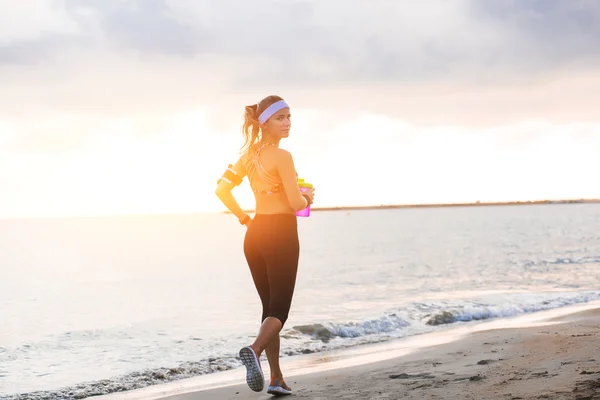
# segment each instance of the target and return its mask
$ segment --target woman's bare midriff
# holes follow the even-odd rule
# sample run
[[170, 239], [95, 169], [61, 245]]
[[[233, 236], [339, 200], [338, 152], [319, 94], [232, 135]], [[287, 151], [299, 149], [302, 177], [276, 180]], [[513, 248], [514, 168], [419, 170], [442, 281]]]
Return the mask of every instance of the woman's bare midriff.
[[255, 193], [256, 203], [256, 214], [295, 214], [295, 211], [290, 205], [285, 192], [280, 192], [271, 194], [259, 193]]

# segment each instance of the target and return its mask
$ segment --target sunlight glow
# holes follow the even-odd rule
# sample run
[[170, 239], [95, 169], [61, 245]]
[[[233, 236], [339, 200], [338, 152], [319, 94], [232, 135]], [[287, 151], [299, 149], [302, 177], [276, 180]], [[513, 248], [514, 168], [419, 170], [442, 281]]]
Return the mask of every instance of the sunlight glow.
[[[600, 124], [553, 125], [543, 121], [525, 121], [521, 124], [481, 130], [458, 127], [416, 127], [388, 117], [375, 115], [358, 115], [353, 120], [335, 121], [314, 110], [296, 110], [291, 138], [282, 143], [282, 147], [292, 151], [299, 174], [315, 184], [319, 206], [336, 206], [529, 200], [585, 198], [600, 198], [593, 171], [600, 171]], [[214, 194], [216, 181], [228, 164], [236, 161], [243, 139], [240, 130], [218, 132], [208, 123], [205, 110], [192, 110], [187, 112], [161, 117], [153, 116], [104, 120], [59, 118], [46, 124], [62, 135], [56, 137], [48, 136], [44, 142], [15, 141], [16, 137], [27, 138], [27, 130], [37, 130], [47, 121], [0, 126], [0, 141], [6, 151], [2, 155], [2, 182], [9, 195], [0, 199], [2, 217], [207, 212], [224, 211], [224, 207]], [[253, 208], [253, 195], [246, 181], [233, 191], [243, 209]]]

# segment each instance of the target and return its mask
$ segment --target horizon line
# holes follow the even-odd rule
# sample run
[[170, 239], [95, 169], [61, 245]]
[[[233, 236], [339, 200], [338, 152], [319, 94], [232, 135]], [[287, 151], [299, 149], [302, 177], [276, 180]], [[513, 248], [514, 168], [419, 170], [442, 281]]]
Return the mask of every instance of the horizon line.
[[[326, 211], [340, 211], [363, 210], [388, 209], [415, 208], [437, 208], [499, 206], [540, 205], [581, 204], [600, 204], [600, 198], [580, 198], [578, 199], [536, 200], [500, 201], [487, 202], [485, 201], [449, 203], [425, 203], [391, 204], [351, 205], [333, 206], [311, 207], [311, 212]], [[0, 216], [0, 220], [33, 219], [45, 219], [107, 217], [132, 216], [161, 216], [178, 215], [201, 214], [233, 214], [228, 210], [210, 210], [204, 211], [200, 210], [190, 211], [172, 212], [121, 213], [99, 214], [86, 214], [35, 216]], [[255, 209], [242, 209], [247, 213], [255, 213]]]
[[[401, 204], [358, 205], [356, 206], [335, 206], [311, 207], [311, 212], [324, 211], [364, 210], [375, 209], [419, 208], [433, 208], [456, 207], [500, 206], [527, 205], [546, 205], [569, 204], [593, 204], [600, 203], [600, 198], [596, 199], [592, 198], [588, 199], [583, 198], [579, 199], [540, 200], [505, 201], [483, 202], [478, 201], [474, 202], [444, 203], [423, 203]], [[245, 209], [244, 212], [254, 213], [255, 209]], [[231, 211], [225, 210], [220, 213], [231, 214]]]

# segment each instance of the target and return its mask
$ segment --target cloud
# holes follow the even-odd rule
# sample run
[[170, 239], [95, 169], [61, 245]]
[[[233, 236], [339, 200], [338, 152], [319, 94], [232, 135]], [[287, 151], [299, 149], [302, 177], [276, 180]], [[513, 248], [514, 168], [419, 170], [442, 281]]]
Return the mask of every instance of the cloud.
[[16, 2], [12, 0], [0, 0], [0, 7], [4, 12], [0, 14], [0, 44], [5, 44], [11, 42], [17, 41], [37, 40], [49, 34], [75, 34], [78, 30], [78, 26], [71, 18], [64, 4], [50, 0], [31, 0], [24, 2]]
[[38, 63], [50, 59], [55, 52], [60, 52], [74, 44], [81, 43], [83, 39], [81, 28], [75, 14], [69, 13], [67, 9], [56, 4], [50, 0], [35, 0], [24, 2], [16, 2], [9, 0], [0, 0], [0, 8], [9, 12], [0, 13], [0, 66], [8, 64], [23, 64]]
[[78, 46], [83, 47], [86, 43], [81, 37], [64, 34], [49, 34], [48, 36], [33, 40], [21, 40], [13, 42], [9, 44], [0, 45], [0, 65], [5, 64], [15, 64], [19, 65], [26, 64], [41, 64], [45, 60], [52, 60], [56, 52], [62, 51], [69, 46]]
[[503, 35], [508, 39], [497, 54], [506, 59], [518, 62], [518, 57], [523, 57], [523, 66], [538, 69], [551, 69], [557, 66], [575, 63], [582, 61], [597, 64], [600, 60], [600, 3], [593, 0], [576, 0], [570, 1], [546, 0], [472, 1], [471, 6], [472, 14], [486, 24], [490, 24], [503, 31]]
[[468, 2], [463, 0], [447, 1], [433, 0], [426, 3], [377, 1], [373, 4], [360, 1], [292, 1], [283, 3], [270, 0], [260, 0], [249, 3], [229, 0], [219, 2], [178, 0], [128, 1], [114, 0], [100, 3], [87, 0], [69, 0], [67, 6], [71, 9], [90, 6], [98, 16], [103, 33], [112, 46], [143, 53], [202, 58], [220, 56], [243, 63], [232, 78], [233, 85], [257, 87], [271, 80], [278, 80], [284, 85], [332, 85], [345, 83], [410, 82], [444, 78], [485, 65], [485, 52], [491, 52], [503, 43], [502, 35], [468, 16]]
[[72, 13], [82, 9], [92, 10], [97, 23], [105, 39], [117, 49], [125, 50], [130, 49], [146, 53], [152, 53], [156, 52], [171, 55], [191, 55], [196, 53], [200, 50], [198, 36], [192, 28], [178, 23], [172, 15], [172, 11], [164, 0], [145, 0], [141, 1], [105, 0], [101, 2], [90, 0], [66, 0], [65, 7]]
[[[216, 126], [238, 124], [241, 107], [272, 93], [283, 95], [300, 108], [319, 108], [345, 116], [361, 111], [386, 114], [415, 123], [423, 122], [448, 124], [509, 123], [521, 118], [590, 119], [593, 105], [599, 101], [598, 80], [600, 5], [593, 0], [558, 1], [432, 0], [421, 2], [377, 0], [320, 0], [256, 0], [252, 2], [196, 0], [39, 0], [22, 4], [8, 25], [0, 24], [0, 116], [27, 118], [33, 110], [123, 115], [132, 113], [161, 114], [208, 107]], [[5, 14], [0, 22], [10, 21]]]
[[[94, 36], [99, 47], [100, 38], [115, 50], [198, 58], [219, 56], [249, 62], [239, 67], [236, 84], [258, 85], [270, 79], [284, 79], [291, 84], [385, 83], [442, 80], [494, 81], [492, 74], [539, 71], [593, 57], [596, 64], [600, 47], [600, 4], [592, 0], [549, 1], [435, 0], [420, 2], [376, 0], [368, 3], [360, 0], [299, 1], [279, 2], [271, 0], [256, 0], [252, 2], [195, 0], [108, 0], [100, 2], [89, 0], [66, 0], [53, 9], [47, 9], [47, 21], [60, 19], [73, 29], [77, 26], [81, 37]], [[28, 42], [30, 48], [56, 47], [56, 42], [38, 36], [39, 43]], [[5, 48], [0, 54], [4, 58], [16, 49]], [[96, 32], [86, 26], [97, 26]]]

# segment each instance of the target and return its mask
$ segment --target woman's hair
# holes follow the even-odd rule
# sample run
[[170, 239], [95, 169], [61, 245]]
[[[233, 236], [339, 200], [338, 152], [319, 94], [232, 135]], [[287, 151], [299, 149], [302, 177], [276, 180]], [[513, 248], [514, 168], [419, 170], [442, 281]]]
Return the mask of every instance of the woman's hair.
[[260, 128], [258, 118], [262, 112], [277, 101], [283, 100], [280, 96], [272, 95], [263, 99], [257, 104], [245, 107], [244, 121], [242, 130], [245, 140], [242, 150], [243, 151], [249, 148], [260, 140]]

